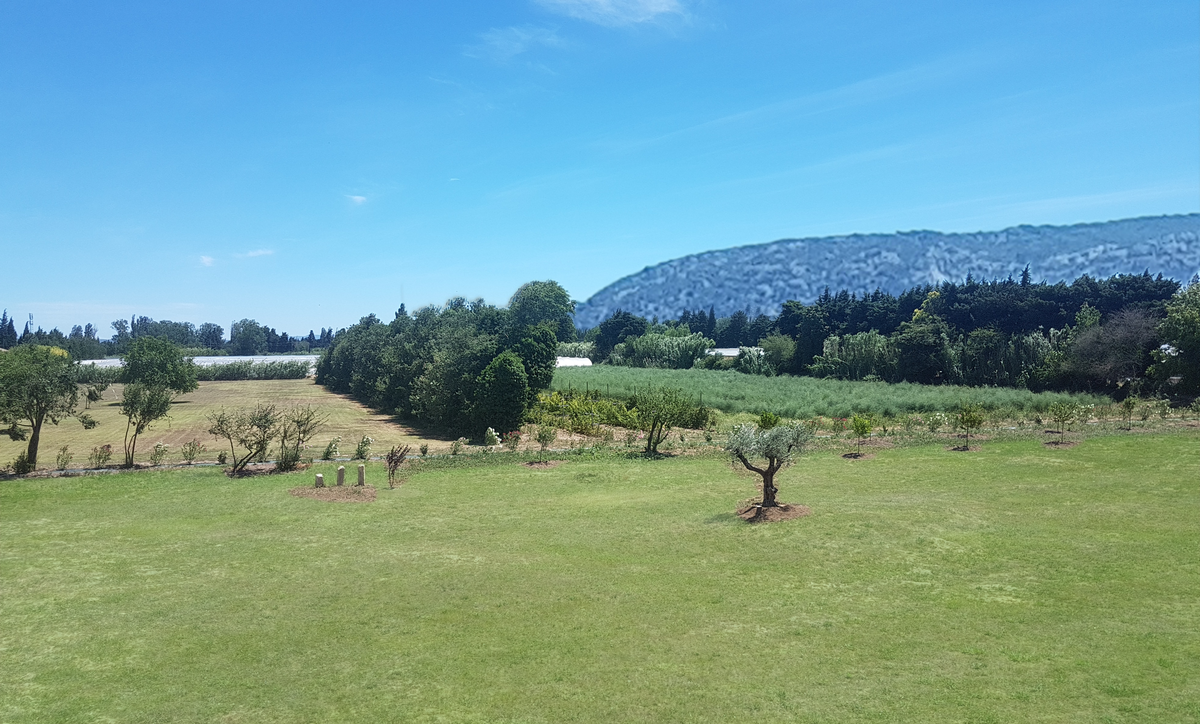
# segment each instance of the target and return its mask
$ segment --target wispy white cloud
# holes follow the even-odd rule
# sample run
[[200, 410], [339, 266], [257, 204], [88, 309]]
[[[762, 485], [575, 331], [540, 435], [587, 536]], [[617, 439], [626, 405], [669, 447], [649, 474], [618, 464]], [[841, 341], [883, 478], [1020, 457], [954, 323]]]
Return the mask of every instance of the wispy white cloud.
[[214, 258], [209, 256], [202, 255], [199, 257], [200, 263], [204, 266], [209, 267], [213, 266], [215, 262]]
[[[1167, 200], [1187, 202], [1194, 199], [1197, 191], [1196, 182], [1189, 180], [1182, 180], [1176, 183], [1087, 194], [1054, 197], [1001, 204], [999, 208], [1016, 212], [1016, 218], [1054, 218], [1055, 214], [1082, 212], [1098, 208], [1105, 209], [1110, 219], [1123, 215], [1147, 213], [1136, 209], [1127, 209], [1126, 205]], [[1163, 204], [1166, 208], [1171, 208], [1172, 204]]]
[[234, 255], [239, 258], [251, 258], [264, 256], [268, 256], [274, 254], [274, 250], [264, 249], [257, 249], [259, 250], [254, 250], [244, 253]]
[[346, 197], [355, 205], [362, 205], [367, 201], [367, 197], [359, 195], [351, 195], [347, 194]]
[[562, 47], [566, 44], [553, 29], [534, 26], [513, 26], [504, 28], [493, 28], [480, 35], [480, 43], [466, 48], [464, 54], [470, 57], [484, 58], [503, 63], [536, 47]]
[[571, 17], [611, 27], [632, 25], [657, 20], [670, 15], [681, 16], [685, 14], [685, 9], [679, 0], [535, 0], [535, 2], [548, 10]]
[[726, 114], [655, 136], [636, 140], [606, 143], [614, 151], [629, 151], [696, 133], [710, 131], [721, 127], [750, 124], [788, 117], [793, 119], [878, 103], [931, 88], [962, 78], [981, 63], [968, 56], [944, 59], [863, 79], [839, 86]]

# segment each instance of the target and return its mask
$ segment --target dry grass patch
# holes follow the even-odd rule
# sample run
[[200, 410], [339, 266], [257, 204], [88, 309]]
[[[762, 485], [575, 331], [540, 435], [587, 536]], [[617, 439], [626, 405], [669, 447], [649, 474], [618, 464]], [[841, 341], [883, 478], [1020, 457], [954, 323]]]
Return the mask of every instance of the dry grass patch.
[[[170, 417], [155, 424], [139, 438], [136, 460], [146, 463], [156, 443], [161, 442], [171, 447], [164, 463], [183, 463], [181, 449], [184, 443], [196, 439], [206, 446], [196, 461], [212, 463], [228, 443], [207, 434], [207, 414], [222, 407], [251, 407], [258, 403], [272, 403], [282, 408], [298, 405], [312, 405], [328, 417], [328, 422], [314, 441], [310, 453], [317, 458], [332, 437], [341, 436], [341, 455], [350, 455], [363, 434], [374, 439], [373, 454], [382, 454], [393, 445], [429, 443], [432, 452], [449, 451], [449, 441], [423, 438], [420, 431], [398, 423], [390, 416], [376, 413], [347, 397], [329, 392], [309, 379], [295, 380], [200, 382], [197, 391], [180, 397], [172, 407]], [[77, 420], [69, 419], [56, 426], [44, 425], [39, 451], [40, 468], [53, 468], [57, 451], [67, 444], [73, 455], [71, 468], [87, 467], [88, 453], [95, 447], [112, 444], [114, 452], [113, 464], [118, 463], [127, 421], [118, 411], [123, 386], [114, 384], [104, 394], [104, 399], [86, 411], [100, 424], [92, 430], [84, 430]], [[5, 465], [25, 449], [25, 445], [2, 437], [0, 441], [0, 466]]]

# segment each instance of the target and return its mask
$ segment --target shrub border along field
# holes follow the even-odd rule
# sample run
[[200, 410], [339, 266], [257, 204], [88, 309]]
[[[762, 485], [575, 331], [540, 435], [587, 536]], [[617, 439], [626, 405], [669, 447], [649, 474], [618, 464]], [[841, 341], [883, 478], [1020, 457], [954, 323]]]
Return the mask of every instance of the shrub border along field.
[[1010, 388], [977, 388], [947, 385], [932, 386], [907, 383], [864, 382], [789, 376], [765, 377], [734, 372], [697, 369], [677, 370], [601, 366], [557, 369], [551, 388], [555, 390], [599, 390], [603, 396], [625, 398], [649, 387], [674, 386], [707, 406], [729, 413], [750, 413], [773, 412], [789, 418], [804, 419], [818, 416], [847, 418], [858, 412], [895, 417], [910, 413], [949, 412], [965, 402], [979, 403], [987, 410], [1007, 409], [1015, 413], [1046, 412], [1054, 402], [1101, 405], [1111, 402], [1106, 396], [1047, 392], [1038, 393]]

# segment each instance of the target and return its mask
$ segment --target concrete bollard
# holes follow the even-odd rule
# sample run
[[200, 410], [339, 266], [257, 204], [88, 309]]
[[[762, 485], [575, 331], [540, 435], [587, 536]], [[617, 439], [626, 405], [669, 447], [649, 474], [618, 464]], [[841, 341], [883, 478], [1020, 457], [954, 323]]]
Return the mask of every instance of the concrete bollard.
[[358, 479], [357, 486], [361, 487], [365, 486], [365, 465], [361, 463], [358, 467]]
[[339, 466], [337, 469], [337, 480], [336, 484], [339, 488], [344, 485], [345, 477], [345, 470], [344, 466]]
[[323, 488], [325, 487], [323, 474], [318, 473], [315, 477], [315, 483], [314, 488]]

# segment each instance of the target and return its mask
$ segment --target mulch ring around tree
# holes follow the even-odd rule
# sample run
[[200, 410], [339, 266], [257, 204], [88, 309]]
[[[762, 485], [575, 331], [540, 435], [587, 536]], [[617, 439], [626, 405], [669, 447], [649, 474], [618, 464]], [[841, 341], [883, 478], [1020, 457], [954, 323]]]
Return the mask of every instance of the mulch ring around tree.
[[957, 445], [955, 446], [947, 446], [944, 448], [948, 451], [963, 452], [978, 452], [981, 448], [977, 446], [968, 447], [964, 445]]
[[535, 469], [547, 469], [554, 468], [564, 463], [566, 461], [558, 460], [551, 460], [547, 461], [532, 461], [523, 463], [524, 467]]
[[770, 523], [787, 521], [811, 515], [811, 507], [797, 504], [779, 503], [776, 507], [761, 508], [755, 503], [741, 507], [737, 511], [736, 515], [743, 520], [750, 523]]
[[356, 503], [367, 503], [376, 501], [377, 491], [373, 486], [337, 486], [318, 488], [311, 486], [294, 487], [289, 492], [292, 496], [309, 498], [325, 502]]
[[1050, 440], [1043, 443], [1046, 446], [1063, 449], [1073, 447], [1079, 444], [1078, 441]]
[[849, 452], [842, 455], [841, 457], [848, 460], [867, 460], [875, 458], [875, 454], [869, 453]]

